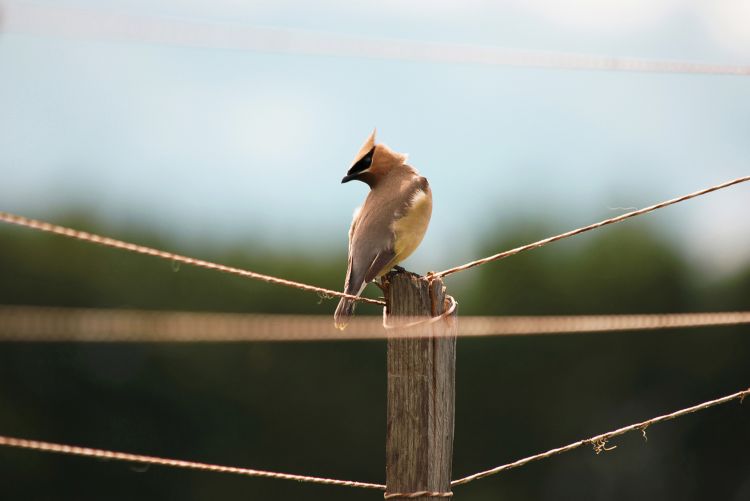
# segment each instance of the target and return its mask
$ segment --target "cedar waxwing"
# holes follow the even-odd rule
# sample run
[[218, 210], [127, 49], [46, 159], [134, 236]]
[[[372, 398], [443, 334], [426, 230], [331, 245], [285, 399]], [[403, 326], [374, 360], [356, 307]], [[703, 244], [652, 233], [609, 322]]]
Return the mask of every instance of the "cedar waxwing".
[[[363, 205], [355, 211], [349, 232], [348, 267], [344, 289], [347, 294], [359, 296], [369, 282], [378, 278], [409, 256], [420, 244], [428, 226], [432, 210], [432, 196], [428, 181], [406, 162], [407, 156], [393, 151], [384, 144], [375, 144], [375, 130], [360, 149], [342, 183], [356, 179], [369, 185], [370, 191]], [[356, 302], [342, 297], [334, 314], [335, 327], [344, 330], [353, 313]]]

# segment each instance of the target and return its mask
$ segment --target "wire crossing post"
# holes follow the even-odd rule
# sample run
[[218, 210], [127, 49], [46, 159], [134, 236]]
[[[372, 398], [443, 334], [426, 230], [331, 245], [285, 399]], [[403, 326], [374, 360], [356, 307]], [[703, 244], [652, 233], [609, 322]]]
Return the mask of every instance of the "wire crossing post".
[[[387, 369], [386, 499], [407, 498], [425, 500], [449, 497], [452, 467], [455, 397], [455, 358], [457, 323], [454, 313], [434, 322], [427, 323], [428, 318], [442, 315], [445, 311], [445, 289], [441, 279], [434, 279], [431, 285], [427, 279], [410, 273], [396, 272], [388, 275], [386, 285], [388, 324], [397, 327], [390, 330], [387, 345]], [[398, 328], [399, 316], [405, 324], [417, 321], [418, 325]], [[414, 493], [423, 493], [423, 497], [415, 497]]]

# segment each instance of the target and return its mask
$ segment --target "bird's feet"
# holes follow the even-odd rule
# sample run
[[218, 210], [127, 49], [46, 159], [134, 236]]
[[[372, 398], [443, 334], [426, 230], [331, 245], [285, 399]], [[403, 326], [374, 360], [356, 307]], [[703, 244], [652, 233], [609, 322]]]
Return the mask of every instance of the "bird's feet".
[[408, 271], [404, 268], [400, 266], [396, 265], [388, 272], [382, 275], [379, 280], [376, 279], [371, 282], [378, 286], [387, 296], [387, 292], [390, 282], [390, 280], [394, 275], [404, 273], [413, 275], [418, 277], [419, 275]]
[[383, 275], [382, 280], [389, 281], [391, 277], [401, 274], [406, 274], [411, 275], [415, 277], [421, 277], [418, 274], [411, 272], [400, 266], [393, 266], [391, 270], [387, 273]]

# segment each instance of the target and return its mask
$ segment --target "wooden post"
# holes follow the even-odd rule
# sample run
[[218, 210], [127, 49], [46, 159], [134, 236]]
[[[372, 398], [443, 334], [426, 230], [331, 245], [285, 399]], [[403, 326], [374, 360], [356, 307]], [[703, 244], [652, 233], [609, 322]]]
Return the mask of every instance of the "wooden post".
[[[455, 396], [455, 356], [457, 321], [454, 311], [451, 316], [432, 323], [406, 329], [394, 329], [389, 332], [387, 351], [388, 376], [386, 450], [386, 498], [390, 494], [409, 494], [422, 491], [450, 493], [453, 446]], [[386, 285], [389, 324], [398, 326], [398, 317], [409, 317], [406, 322], [413, 322], [417, 316], [422, 320], [441, 315], [445, 310], [445, 288], [438, 278], [430, 284], [426, 278], [406, 272], [393, 272], [387, 276]], [[415, 498], [422, 500], [438, 499], [432, 496]], [[430, 337], [407, 337], [425, 333]]]

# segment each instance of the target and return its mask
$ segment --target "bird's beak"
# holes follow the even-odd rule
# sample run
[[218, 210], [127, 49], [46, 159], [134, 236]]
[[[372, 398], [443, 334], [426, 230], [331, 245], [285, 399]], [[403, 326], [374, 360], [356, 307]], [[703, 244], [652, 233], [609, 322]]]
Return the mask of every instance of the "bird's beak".
[[342, 184], [345, 183], [346, 183], [356, 178], [358, 174], [349, 174], [345, 176], [344, 176], [341, 182]]

